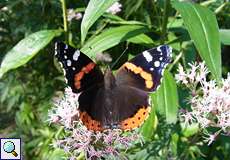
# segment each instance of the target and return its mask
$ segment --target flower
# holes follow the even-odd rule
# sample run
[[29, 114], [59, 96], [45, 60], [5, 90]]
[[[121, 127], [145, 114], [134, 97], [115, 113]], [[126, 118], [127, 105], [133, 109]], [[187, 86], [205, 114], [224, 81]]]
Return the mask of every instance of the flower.
[[183, 68], [181, 64], [179, 64], [178, 71], [179, 73], [175, 75], [175, 77], [177, 81], [178, 82], [182, 82], [183, 84], [187, 84], [188, 83], [187, 78], [187, 74], [185, 73]]
[[72, 19], [80, 20], [82, 17], [82, 13], [78, 13], [73, 9], [68, 9], [67, 12], [67, 19], [68, 21], [72, 21]]
[[82, 13], [76, 13], [75, 19], [78, 20], [80, 20], [82, 17], [83, 16]]
[[83, 152], [86, 155], [88, 159], [99, 158], [103, 158], [114, 157], [121, 158], [123, 154], [120, 154], [122, 150], [126, 150], [128, 146], [129, 147], [136, 141], [141, 139], [140, 135], [137, 133], [131, 133], [131, 132], [126, 135], [124, 135], [121, 131], [117, 130], [108, 130], [105, 132], [92, 132], [86, 129], [82, 124], [78, 123], [76, 128], [73, 129], [70, 136], [64, 139], [57, 143], [60, 147], [65, 149], [65, 151], [71, 153], [71, 155], [75, 154], [75, 158]]
[[208, 146], [213, 143], [216, 139], [219, 133], [217, 132], [213, 134], [210, 134], [206, 133], [207, 137], [205, 137], [205, 140], [208, 144]]
[[[193, 64], [189, 64], [191, 68], [185, 72], [180, 65], [178, 71], [180, 72], [176, 76], [178, 82], [181, 82], [187, 86], [191, 91], [195, 93], [190, 100], [191, 108], [192, 112], [184, 111], [181, 114], [183, 119], [186, 123], [190, 123], [195, 121], [199, 123], [202, 128], [205, 129], [209, 127], [213, 127], [218, 128], [225, 134], [229, 131], [230, 127], [230, 74], [228, 74], [227, 78], [222, 80], [219, 84], [214, 80], [208, 81], [206, 78], [208, 71], [204, 64], [205, 63]], [[212, 143], [215, 139], [218, 134], [209, 134], [210, 135], [208, 139], [208, 145]], [[184, 83], [184, 79], [188, 81], [188, 83]], [[212, 137], [211, 135], [216, 135]]]
[[55, 123], [59, 122], [67, 128], [71, 128], [73, 125], [73, 120], [76, 120], [79, 114], [77, 108], [78, 110], [78, 96], [80, 95], [72, 93], [71, 89], [70, 88], [66, 88], [65, 92], [65, 96], [61, 99], [54, 101], [54, 104], [56, 107], [49, 111], [49, 121]]
[[113, 5], [108, 8], [106, 12], [110, 13], [114, 15], [121, 11], [122, 4], [118, 3], [120, 2], [115, 2]]
[[196, 63], [189, 63], [190, 69], [189, 69], [185, 71], [184, 70], [180, 63], [178, 69], [178, 74], [175, 75], [175, 80], [176, 78], [177, 82], [181, 82], [181, 83], [186, 85], [188, 87], [196, 87], [199, 82], [200, 84], [200, 81], [205, 80], [206, 77], [209, 72], [207, 68], [206, 67], [204, 62], [199, 64], [195, 62]]
[[123, 133], [121, 130], [107, 130], [103, 132], [94, 132], [87, 129], [82, 123], [79, 119], [78, 114], [79, 116], [78, 109], [78, 99], [79, 95], [72, 92], [71, 88], [66, 88], [65, 91], [64, 97], [59, 99], [55, 98], [54, 106], [49, 113], [49, 122], [54, 123], [64, 126], [66, 132], [68, 136], [63, 139], [57, 140], [53, 146], [55, 147], [62, 148], [69, 155], [71, 155], [70, 159], [76, 159], [79, 155], [84, 154], [86, 157], [86, 159], [99, 159], [103, 158], [108, 159], [106, 158], [124, 159], [122, 152], [126, 151], [128, 147], [132, 146], [136, 142], [141, 142], [142, 138], [140, 134], [136, 131], [128, 132]]
[[180, 112], [181, 118], [183, 118], [183, 121], [186, 123], [184, 124], [189, 124], [193, 122], [194, 120], [192, 112], [190, 112], [184, 109], [181, 109]]

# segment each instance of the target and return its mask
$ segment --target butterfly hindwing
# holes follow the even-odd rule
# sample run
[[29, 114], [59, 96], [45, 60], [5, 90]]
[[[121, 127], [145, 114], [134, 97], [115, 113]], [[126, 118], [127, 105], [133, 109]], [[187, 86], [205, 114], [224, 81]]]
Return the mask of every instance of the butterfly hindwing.
[[162, 78], [163, 71], [164, 69], [171, 60], [171, 54], [172, 50], [170, 46], [164, 45], [163, 45], [156, 48], [155, 48], [144, 51], [129, 61], [124, 64], [118, 71], [116, 76], [116, 80], [119, 85], [130, 85], [137, 88], [150, 92], [155, 91], [158, 86], [159, 86], [161, 78]]
[[103, 87], [99, 88], [92, 88], [82, 93], [79, 98], [79, 102], [80, 118], [83, 123], [89, 130], [100, 131], [107, 129], [114, 129], [119, 128], [123, 130], [130, 130], [139, 127], [144, 121], [147, 117], [149, 113], [150, 109], [150, 105], [148, 99], [148, 93], [139, 89], [127, 86], [116, 86], [111, 90], [107, 90]]
[[62, 65], [64, 70], [67, 83], [72, 89], [73, 92], [78, 93], [87, 89], [97, 84], [98, 83], [102, 83], [103, 81], [103, 75], [98, 66], [88, 57], [84, 54], [72, 47], [65, 44], [61, 42], [56, 42], [55, 46], [56, 54], [56, 58], [57, 56], [59, 63], [60, 61]]

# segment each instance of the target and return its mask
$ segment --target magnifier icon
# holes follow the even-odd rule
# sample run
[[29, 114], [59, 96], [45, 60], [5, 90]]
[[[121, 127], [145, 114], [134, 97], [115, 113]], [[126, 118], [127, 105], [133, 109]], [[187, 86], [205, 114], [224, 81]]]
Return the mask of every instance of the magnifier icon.
[[16, 158], [18, 155], [15, 150], [15, 146], [13, 142], [9, 141], [8, 141], [3, 144], [3, 148], [5, 152], [13, 154]]

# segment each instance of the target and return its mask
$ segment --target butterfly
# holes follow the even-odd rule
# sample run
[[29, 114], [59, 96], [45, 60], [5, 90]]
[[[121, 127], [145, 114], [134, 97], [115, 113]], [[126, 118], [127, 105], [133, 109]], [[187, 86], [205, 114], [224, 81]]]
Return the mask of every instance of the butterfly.
[[117, 71], [115, 75], [113, 73], [109, 68], [103, 73], [98, 65], [86, 55], [78, 50], [61, 42], [56, 42], [55, 49], [56, 56], [58, 60], [62, 65], [64, 70], [67, 83], [71, 88], [73, 93], [80, 93], [79, 100], [79, 118], [88, 130], [97, 131], [102, 131], [108, 129], [132, 130], [140, 126], [148, 116], [151, 109], [149, 99], [149, 93], [156, 91], [160, 84], [164, 70], [167, 65], [171, 61], [172, 49], [169, 45], [163, 45], [144, 51], [122, 65]]

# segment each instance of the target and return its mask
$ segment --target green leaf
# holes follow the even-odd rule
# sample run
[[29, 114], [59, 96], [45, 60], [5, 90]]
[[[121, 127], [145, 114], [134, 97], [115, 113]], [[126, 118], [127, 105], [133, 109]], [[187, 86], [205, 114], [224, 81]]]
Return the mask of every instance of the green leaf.
[[154, 102], [153, 101], [151, 107], [151, 112], [148, 118], [144, 123], [140, 129], [140, 131], [145, 138], [147, 140], [151, 138], [154, 133], [155, 129], [156, 130], [158, 122], [157, 115], [156, 117], [154, 106], [156, 106], [156, 103]]
[[179, 135], [176, 133], [175, 133], [171, 136], [171, 140], [170, 144], [172, 151], [173, 155], [176, 156], [177, 156], [178, 151], [178, 147]]
[[167, 20], [169, 21], [167, 25], [167, 28], [171, 29], [172, 28], [178, 28], [183, 26], [183, 20], [182, 19], [170, 18]]
[[139, 44], [147, 46], [153, 46], [154, 44], [153, 40], [148, 36], [145, 34], [142, 34], [138, 35], [127, 40], [127, 41], [135, 44]]
[[116, 24], [131, 25], [142, 25], [147, 26], [147, 24], [139, 21], [132, 20], [128, 21], [124, 19], [123, 19], [120, 17], [119, 16], [108, 13], [104, 13], [106, 14], [103, 14], [103, 17], [107, 18], [107, 21], [112, 24]]
[[90, 0], [84, 14], [81, 24], [81, 40], [82, 44], [84, 43], [87, 33], [89, 29], [95, 22], [110, 6], [118, 0]]
[[7, 53], [2, 62], [0, 70], [0, 78], [1, 78], [3, 74], [10, 70], [18, 67], [23, 65], [29, 61], [32, 58], [42, 49], [56, 36], [61, 35], [59, 34], [63, 31], [59, 30], [43, 30], [32, 34], [27, 37], [23, 39], [19, 42]]
[[162, 84], [157, 92], [153, 94], [152, 98], [152, 102], [153, 101], [157, 102], [156, 109], [157, 112], [162, 115], [166, 117], [166, 122], [169, 123], [174, 123], [177, 121], [178, 103], [178, 96], [176, 83], [172, 75], [167, 71], [165, 71]]
[[230, 29], [220, 29], [219, 33], [220, 31], [220, 36], [221, 42], [225, 45], [230, 45]]
[[108, 29], [104, 31], [100, 34], [92, 38], [82, 47], [81, 51], [86, 54], [90, 57], [92, 58], [96, 56], [94, 55], [97, 53], [102, 52], [120, 43], [138, 35], [149, 31], [146, 27], [138, 25], [125, 25], [127, 26], [116, 27]]
[[199, 5], [190, 3], [188, 2], [174, 2], [173, 5], [175, 9], [179, 11], [181, 15], [185, 25], [200, 55], [213, 75], [216, 79], [217, 80], [221, 80], [221, 56], [220, 39], [218, 26], [216, 18], [213, 12], [212, 12], [208, 9]]
[[50, 157], [48, 159], [58, 160], [62, 160], [67, 159], [67, 157], [65, 151], [61, 149], [58, 148], [56, 149], [50, 153], [50, 151], [48, 156]]
[[189, 137], [195, 135], [199, 130], [199, 125], [200, 124], [196, 123], [189, 124], [182, 123], [180, 124], [182, 129], [182, 133], [185, 137]]
[[116, 15], [109, 13], [104, 13], [103, 16], [104, 18], [114, 21], [126, 21], [126, 20]]

